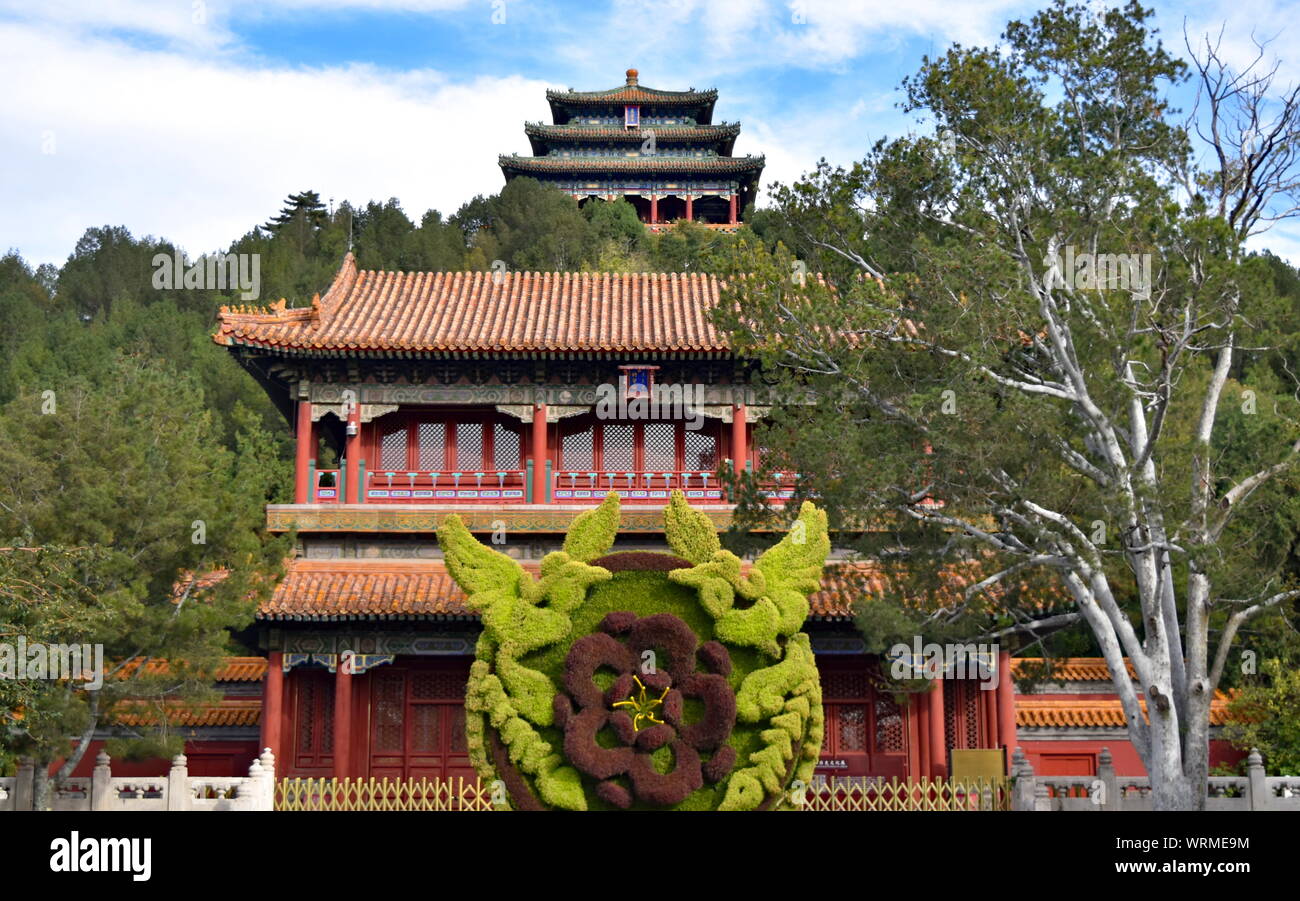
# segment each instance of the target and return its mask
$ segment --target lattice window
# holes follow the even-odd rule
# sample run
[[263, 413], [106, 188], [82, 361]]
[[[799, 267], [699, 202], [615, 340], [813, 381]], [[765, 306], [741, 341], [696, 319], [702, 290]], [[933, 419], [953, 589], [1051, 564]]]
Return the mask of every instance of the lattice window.
[[404, 674], [400, 672], [381, 672], [375, 674], [375, 702], [374, 707], [375, 727], [374, 750], [380, 752], [403, 750]]
[[438, 752], [439, 746], [440, 704], [418, 704], [410, 706], [411, 729], [410, 733], [411, 745], [410, 752]]
[[875, 750], [879, 752], [902, 752], [904, 748], [904, 719], [899, 705], [889, 696], [880, 695], [876, 697], [875, 708], [876, 721], [875, 732]]
[[445, 468], [446, 452], [446, 425], [441, 422], [427, 422], [419, 424], [418, 431], [418, 468], [423, 471], [441, 471]]
[[382, 434], [381, 442], [380, 465], [381, 470], [405, 470], [407, 466], [407, 426], [402, 426], [389, 429]]
[[484, 462], [483, 443], [483, 435], [484, 429], [482, 423], [458, 423], [456, 427], [457, 459], [457, 468], [462, 471], [472, 471], [481, 468]]
[[829, 669], [821, 675], [823, 695], [824, 699], [849, 700], [865, 700], [868, 696], [869, 688], [865, 672], [860, 670], [840, 669]]
[[674, 423], [647, 423], [644, 430], [644, 469], [650, 471], [676, 471], [676, 440], [677, 428]]
[[850, 752], [863, 752], [868, 750], [867, 743], [867, 707], [863, 705], [838, 705], [838, 750], [845, 753]]
[[493, 449], [495, 470], [515, 470], [520, 468], [520, 434], [501, 423], [496, 423], [494, 429], [494, 442]]
[[966, 748], [974, 749], [980, 747], [979, 728], [979, 717], [978, 713], [980, 704], [979, 693], [975, 683], [963, 682], [963, 703], [965, 718], [965, 728]]
[[413, 674], [412, 679], [411, 698], [417, 701], [458, 699], [464, 696], [467, 678], [463, 672], [459, 673], [434, 670], [432, 671], [418, 671]]
[[564, 435], [561, 446], [561, 467], [568, 470], [583, 471], [589, 471], [594, 468], [593, 445], [593, 430], [589, 428], [585, 430]]
[[297, 750], [301, 753], [312, 752], [316, 750], [315, 743], [317, 722], [315, 714], [315, 681], [310, 679], [303, 679], [300, 685], [298, 694], [299, 700]]
[[463, 705], [441, 705], [444, 712], [444, 719], [450, 719], [450, 753], [463, 753], [467, 752], [466, 729], [466, 715]]
[[958, 719], [957, 686], [951, 682], [944, 682], [944, 725], [947, 748], [962, 747], [957, 743], [957, 725]]
[[635, 469], [634, 427], [629, 424], [614, 424], [603, 426], [603, 468], [608, 471], [627, 471]]
[[691, 471], [712, 471], [716, 469], [718, 464], [717, 451], [717, 441], [715, 436], [702, 431], [687, 429], [684, 434], [685, 454], [684, 469]]

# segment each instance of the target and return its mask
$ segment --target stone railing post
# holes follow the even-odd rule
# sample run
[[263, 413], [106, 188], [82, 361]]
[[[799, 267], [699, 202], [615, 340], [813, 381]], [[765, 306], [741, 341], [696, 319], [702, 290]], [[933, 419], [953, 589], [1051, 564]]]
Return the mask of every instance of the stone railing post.
[[20, 759], [16, 772], [16, 777], [13, 810], [18, 811], [32, 811], [34, 804], [34, 794], [35, 766], [31, 758], [25, 757]]
[[[262, 810], [274, 810], [276, 779], [276, 759], [270, 747], [264, 749], [259, 759], [254, 761], [254, 766], [260, 770], [259, 776], [261, 787], [260, 803], [257, 809]], [[253, 771], [250, 767], [250, 776], [253, 776]]]
[[190, 810], [192, 806], [193, 793], [189, 784], [189, 780], [186, 755], [178, 754], [172, 760], [168, 777], [166, 807], [167, 811], [179, 811]]
[[111, 758], [102, 748], [97, 755], [92, 775], [89, 796], [90, 810], [97, 811], [111, 809], [112, 804], [111, 765]]
[[1101, 810], [1116, 811], [1122, 809], [1123, 800], [1119, 792], [1119, 786], [1111, 753], [1107, 747], [1103, 747], [1099, 756], [1098, 778], [1101, 783], [1102, 789]]
[[1036, 782], [1034, 788], [1033, 810], [1038, 811], [1052, 811], [1052, 799], [1049, 794], [1048, 788], [1046, 784]]
[[1252, 748], [1247, 759], [1248, 791], [1248, 810], [1269, 810], [1272, 806], [1272, 801], [1267, 783], [1266, 772], [1260, 752], [1257, 748]]
[[1034, 772], [1022, 748], [1016, 747], [1012, 757], [1011, 774], [1014, 778], [1012, 802], [1012, 810], [1030, 811], [1035, 810], [1035, 779]]

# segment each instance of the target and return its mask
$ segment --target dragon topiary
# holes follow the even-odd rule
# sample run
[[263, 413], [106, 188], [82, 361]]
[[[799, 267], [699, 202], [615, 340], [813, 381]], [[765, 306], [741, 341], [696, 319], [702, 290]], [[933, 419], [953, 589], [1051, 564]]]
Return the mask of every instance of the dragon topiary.
[[712, 523], [675, 491], [665, 513], [665, 531], [672, 553], [610, 552], [620, 522], [619, 498], [615, 494], [574, 520], [561, 550], [545, 556], [537, 578], [512, 559], [476, 541], [456, 515], [446, 517], [437, 532], [450, 574], [467, 593], [469, 606], [481, 614], [483, 627], [466, 692], [467, 738], [472, 764], [499, 797], [515, 809], [773, 809], [789, 805], [788, 786], [810, 779], [822, 742], [823, 718], [818, 674], [807, 635], [801, 632], [829, 550], [825, 513], [806, 502], [788, 535], [756, 560], [748, 576], [742, 576], [740, 558], [722, 549]]

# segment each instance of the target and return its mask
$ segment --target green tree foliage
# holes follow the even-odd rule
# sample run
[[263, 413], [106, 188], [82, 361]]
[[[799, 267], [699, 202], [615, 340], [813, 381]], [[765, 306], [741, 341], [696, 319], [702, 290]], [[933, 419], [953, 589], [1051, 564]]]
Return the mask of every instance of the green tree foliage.
[[[1208, 705], [1216, 686], [1231, 684], [1227, 655], [1242, 626], [1294, 604], [1300, 416], [1294, 365], [1294, 274], [1242, 249], [1273, 208], [1292, 208], [1287, 157], [1263, 158], [1239, 130], [1252, 119], [1247, 95], [1229, 94], [1211, 76], [1201, 90], [1219, 93], [1195, 132], [1176, 124], [1166, 96], [1188, 69], [1156, 40], [1138, 3], [1100, 14], [1059, 1], [1027, 21], [1010, 23], [999, 48], [952, 48], [904, 81], [905, 108], [929, 118], [934, 134], [880, 142], [849, 170], [825, 165], [775, 194], [776, 206], [728, 254], [729, 287], [718, 317], [739, 349], [760, 358], [782, 401], [759, 437], [774, 470], [801, 471], [800, 493], [816, 492], [836, 528], [869, 534], [863, 546], [923, 603], [910, 610], [863, 610], [860, 621], [877, 638], [904, 628], [936, 636], [969, 617], [987, 638], [1037, 640], [1059, 628], [1083, 624], [1107, 661], [1160, 808], [1201, 807], [1208, 764]], [[1295, 136], [1300, 110], [1281, 101], [1280, 128]], [[1192, 152], [1195, 135], [1217, 135], [1220, 143], [1201, 157]], [[1138, 670], [1149, 718], [1123, 666], [1127, 656]]]
[[1294, 775], [1300, 772], [1300, 669], [1277, 658], [1269, 658], [1262, 665], [1264, 680], [1247, 685], [1230, 703], [1229, 711], [1232, 718], [1223, 728], [1223, 735], [1242, 750], [1260, 749], [1269, 775]]
[[[9, 550], [8, 568], [24, 567], [29, 574], [4, 595], [0, 621], [32, 624], [30, 641], [84, 641], [103, 645], [109, 679], [100, 691], [73, 691], [69, 685], [47, 687], [27, 704], [26, 727], [0, 742], [16, 741], [42, 762], [69, 757], [61, 775], [71, 773], [97, 725], [112, 725], [121, 700], [132, 698], [160, 709], [163, 702], [205, 700], [212, 670], [230, 649], [228, 632], [250, 624], [255, 601], [269, 590], [289, 544], [261, 532], [264, 503], [280, 498], [292, 477], [269, 434], [244, 407], [232, 412], [239, 426], [233, 450], [222, 445], [217, 422], [194, 376], [174, 372], [164, 364], [134, 355], [119, 355], [94, 378], [70, 375], [43, 393], [21, 392], [0, 411], [0, 535], [16, 536], [9, 546], [45, 549], [32, 555]], [[175, 749], [181, 737], [167, 733], [165, 719], [157, 729], [140, 732], [140, 740], [167, 738]], [[170, 673], [152, 676], [139, 665], [149, 660], [170, 660]], [[59, 549], [85, 549], [87, 555], [66, 559]], [[80, 606], [92, 612], [87, 618], [64, 612]], [[49, 612], [39, 609], [53, 595]]]

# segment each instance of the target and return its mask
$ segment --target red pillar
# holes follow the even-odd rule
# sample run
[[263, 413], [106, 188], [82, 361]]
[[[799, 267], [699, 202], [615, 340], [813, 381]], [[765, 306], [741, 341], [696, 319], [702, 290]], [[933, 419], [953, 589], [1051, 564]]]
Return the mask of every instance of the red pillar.
[[930, 697], [929, 693], [921, 694], [912, 695], [912, 709], [915, 722], [916, 753], [917, 765], [910, 773], [912, 778], [928, 778], [932, 771], [930, 756], [929, 729], [929, 705]]
[[652, 195], [651, 200], [651, 205], [650, 220], [653, 225], [659, 222], [658, 211], [658, 200], [657, 195]]
[[729, 223], [733, 225], [737, 223], [737, 195], [733, 193], [729, 199]]
[[687, 195], [685, 202], [685, 217], [687, 221], [693, 221], [693, 196]]
[[333, 775], [337, 778], [346, 778], [352, 776], [351, 767], [350, 751], [352, 732], [352, 676], [340, 655], [336, 668], [335, 679], [334, 724], [333, 746], [334, 754], [334, 770]]
[[747, 426], [747, 409], [745, 404], [735, 404], [733, 408], [732, 439], [732, 446], [733, 464], [738, 472], [744, 471], [748, 457]]
[[282, 756], [282, 722], [284, 706], [284, 675], [282, 665], [282, 651], [273, 651], [268, 654], [268, 666], [263, 688], [263, 706], [260, 727], [260, 749], [270, 748], [280, 764], [279, 769], [283, 772], [288, 765]]
[[360, 403], [353, 403], [348, 415], [348, 430], [353, 433], [347, 436], [345, 453], [347, 460], [346, 485], [348, 497], [344, 499], [344, 503], [360, 503], [364, 492], [359, 484], [360, 478], [361, 436]]
[[1006, 748], [1006, 757], [1009, 765], [1017, 744], [1014, 692], [1014, 685], [1011, 675], [1011, 661], [1009, 652], [1003, 650], [999, 655], [999, 682], [997, 702], [997, 709], [999, 724], [999, 736], [1001, 744]]
[[547, 493], [546, 475], [547, 445], [547, 404], [535, 404], [533, 414], [532, 438], [533, 480], [533, 493], [532, 502], [538, 504], [546, 503]]
[[934, 688], [928, 693], [929, 711], [929, 732], [931, 765], [930, 776], [935, 777], [946, 777], [947, 773], [946, 747], [944, 717], [944, 679], [934, 679]]
[[310, 401], [298, 401], [296, 438], [295, 483], [295, 504], [308, 503], [311, 496], [310, 475], [310, 462], [314, 456], [314, 426], [312, 420], [312, 406]]
[[987, 745], [990, 749], [1000, 747], [999, 736], [999, 725], [998, 721], [995, 689], [984, 689], [982, 687], [978, 690], [981, 697], [981, 712], [986, 723]]

